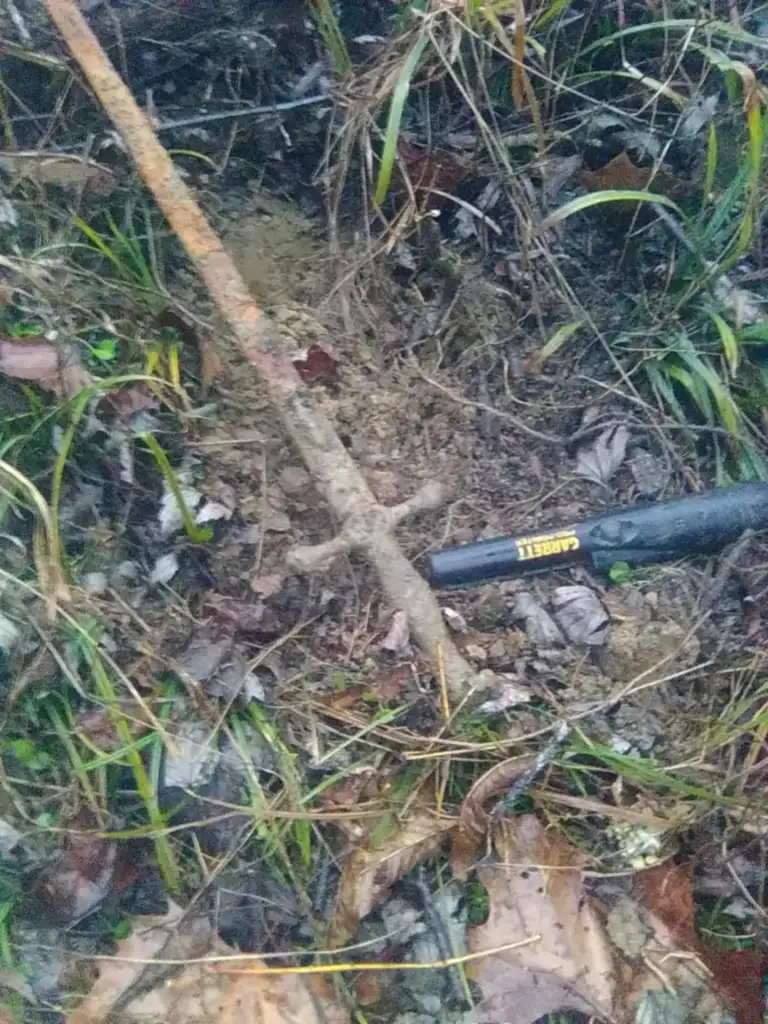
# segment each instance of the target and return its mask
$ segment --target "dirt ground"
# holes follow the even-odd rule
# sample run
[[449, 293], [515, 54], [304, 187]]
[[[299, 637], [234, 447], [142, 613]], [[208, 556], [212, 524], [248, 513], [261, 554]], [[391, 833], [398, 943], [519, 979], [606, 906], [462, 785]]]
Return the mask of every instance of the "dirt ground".
[[[766, 539], [748, 534], [716, 555], [596, 572], [585, 562], [436, 593], [450, 637], [474, 673], [461, 695], [447, 684], [442, 651], [419, 648], [407, 609], [385, 598], [373, 567], [354, 551], [313, 573], [291, 569], [294, 548], [328, 542], [340, 531], [261, 382], [191, 268], [138, 200], [125, 154], [100, 137], [99, 164], [57, 208], [46, 192], [72, 183], [26, 178], [16, 153], [3, 153], [3, 230], [20, 232], [0, 262], [1, 485], [24, 490], [19, 507], [0, 489], [0, 676], [6, 697], [0, 751], [0, 986], [0, 1021], [226, 1023], [245, 1016], [265, 1024], [531, 1024], [591, 1021], [760, 1024], [764, 968]], [[744, 295], [759, 304], [764, 272], [760, 232], [737, 266], [740, 300], [716, 306], [727, 330], [714, 338], [710, 307], [689, 311], [670, 284], [690, 253], [661, 215], [640, 216], [638, 201], [553, 218], [553, 209], [616, 187], [652, 188], [648, 162], [657, 126], [630, 92], [626, 116], [601, 97], [583, 110], [547, 93], [554, 112], [548, 159], [540, 159], [537, 117], [521, 114], [519, 78], [502, 65], [508, 104], [503, 160], [480, 129], [466, 151], [465, 79], [440, 65], [446, 40], [475, 40], [450, 3], [429, 5], [404, 29], [387, 5], [371, 4], [371, 25], [394, 36], [379, 52], [353, 4], [330, 5], [353, 37], [356, 76], [330, 75], [333, 20], [324, 5], [256, 5], [227, 0], [231, 32], [207, 33], [205, 1], [159, 3], [138, 35], [135, 8], [94, 3], [93, 23], [158, 105], [198, 106], [284, 93], [311, 72], [310, 90], [327, 89], [315, 121], [276, 118], [179, 136], [174, 158], [306, 384], [381, 505], [396, 506], [436, 481], [446, 500], [396, 528], [404, 554], [426, 576], [429, 556], [442, 548], [506, 535], [534, 537], [606, 512], [709, 489], [749, 451], [764, 455], [767, 379], [741, 339]], [[423, 72], [435, 89], [435, 138], [422, 139], [417, 102], [404, 121], [388, 203], [375, 210], [368, 146], [380, 149], [380, 115], [425, 15], [438, 27]], [[663, 90], [653, 96], [671, 125], [657, 200], [702, 201], [686, 225], [717, 220], [693, 167], [713, 152], [707, 119], [685, 122], [702, 97]], [[762, 382], [735, 435], [721, 389], [700, 402], [674, 341], [686, 328], [699, 366], [715, 366], [746, 408], [744, 368]], [[590, 57], [606, 31], [592, 4], [571, 3], [559, 39]], [[717, 123], [723, 149], [757, 138], [745, 97]], [[633, 79], [623, 48], [621, 74], [641, 89], [671, 77], [667, 36]], [[94, 176], [125, 201], [128, 244], [90, 192]], [[32, 351], [54, 357], [54, 376], [11, 365]], [[488, 66], [504, 58], [492, 14], [485, 28]], [[667, 393], [653, 388], [647, 365], [667, 367]], [[159, 54], [180, 69], [163, 94]], [[80, 353], [67, 391], [62, 353]], [[719, 34], [764, 52], [730, 25]], [[29, 28], [47, 41], [48, 22], [34, 17]], [[111, 35], [123, 17], [128, 49]], [[173, 41], [156, 51], [150, 28]], [[640, 19], [655, 5], [626, 5]]]

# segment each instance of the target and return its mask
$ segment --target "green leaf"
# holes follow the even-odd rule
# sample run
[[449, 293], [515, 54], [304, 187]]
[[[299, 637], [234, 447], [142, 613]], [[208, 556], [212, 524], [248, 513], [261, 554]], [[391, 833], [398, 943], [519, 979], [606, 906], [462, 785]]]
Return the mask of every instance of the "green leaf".
[[95, 345], [90, 346], [90, 354], [92, 358], [102, 363], [108, 363], [116, 360], [118, 349], [118, 341], [114, 338], [104, 338]]
[[566, 341], [583, 325], [583, 321], [572, 321], [560, 327], [543, 347], [535, 358], [536, 365], [540, 366], [548, 359], [559, 351]]
[[611, 565], [608, 574], [610, 581], [619, 585], [630, 583], [633, 577], [632, 567], [627, 562], [621, 561], [617, 561]]
[[717, 328], [721, 339], [726, 360], [731, 377], [736, 376], [741, 359], [741, 352], [739, 343], [734, 332], [728, 323], [718, 313], [710, 313], [711, 317]]
[[390, 186], [397, 150], [397, 145], [404, 106], [410, 90], [411, 80], [427, 43], [427, 35], [422, 35], [417, 41], [410, 53], [400, 73], [391, 99], [384, 145], [373, 201], [378, 207], [384, 201]]

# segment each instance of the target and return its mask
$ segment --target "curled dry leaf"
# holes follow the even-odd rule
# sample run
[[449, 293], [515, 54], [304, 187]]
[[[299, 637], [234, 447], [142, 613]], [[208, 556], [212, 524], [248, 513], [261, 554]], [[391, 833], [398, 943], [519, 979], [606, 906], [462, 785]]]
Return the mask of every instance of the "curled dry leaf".
[[158, 408], [160, 404], [159, 400], [144, 382], [139, 381], [120, 388], [110, 389], [104, 393], [97, 405], [97, 411], [111, 410], [121, 422], [128, 423], [137, 413]]
[[395, 654], [404, 652], [407, 648], [409, 643], [410, 635], [408, 616], [404, 610], [399, 610], [394, 612], [388, 633], [381, 644], [382, 649], [389, 651]]
[[524, 591], [515, 595], [513, 610], [515, 618], [524, 620], [526, 633], [530, 641], [535, 647], [546, 648], [564, 644], [564, 638], [556, 624], [531, 593]]
[[80, 920], [99, 906], [107, 896], [121, 884], [122, 872], [118, 873], [118, 846], [115, 840], [106, 840], [96, 832], [74, 832], [68, 835], [65, 852], [56, 862], [40, 869], [30, 885], [30, 899], [43, 920], [62, 925], [70, 925]]
[[[134, 921], [132, 936], [118, 944], [116, 959], [101, 962], [99, 979], [74, 1012], [69, 1015], [67, 1024], [106, 1024], [117, 1017], [125, 1024], [144, 1024], [148, 1021], [162, 1021], [166, 1024], [228, 1024], [240, 1020], [255, 1024], [346, 1024], [348, 1016], [339, 1003], [334, 1000], [324, 979], [287, 974], [265, 975], [228, 973], [220, 963], [189, 963], [169, 979], [160, 974], [150, 991], [144, 983], [144, 963], [152, 958], [183, 960], [209, 954], [213, 956], [234, 956], [236, 951], [213, 936], [210, 927], [194, 930], [184, 949], [184, 935], [173, 929], [193, 931], [195, 922], [183, 921], [180, 908], [173, 906], [164, 917], [139, 918]], [[257, 968], [265, 966], [261, 961], [251, 959], [233, 969]], [[178, 937], [178, 948], [169, 949], [168, 941], [171, 936]]]
[[610, 427], [603, 431], [591, 447], [581, 450], [577, 455], [576, 474], [601, 485], [606, 486], [612, 477], [624, 462], [630, 432], [622, 425]]
[[567, 1008], [610, 1021], [618, 1017], [617, 971], [612, 948], [582, 883], [582, 855], [553, 830], [547, 830], [535, 815], [525, 815], [494, 827], [494, 844], [501, 863], [481, 868], [477, 874], [489, 893], [489, 916], [485, 923], [469, 931], [470, 952], [479, 952], [530, 939], [526, 944], [481, 958], [468, 967], [468, 974], [482, 989], [483, 997], [469, 1019], [490, 1024], [530, 1024], [549, 1013]]
[[20, 380], [31, 381], [63, 398], [71, 398], [93, 382], [88, 371], [81, 365], [79, 351], [75, 346], [53, 342], [43, 337], [11, 338], [0, 335], [0, 374]]
[[390, 887], [419, 864], [436, 855], [455, 824], [454, 819], [440, 819], [424, 814], [409, 820], [397, 831], [376, 848], [359, 847], [350, 854], [343, 865], [333, 916], [331, 932], [334, 944], [343, 942], [356, 931], [358, 922], [373, 910], [382, 900]]
[[560, 586], [555, 590], [552, 600], [556, 620], [567, 637], [572, 643], [585, 644], [591, 646], [601, 646], [606, 642], [610, 629], [610, 618], [595, 593], [588, 587], [581, 585]]
[[531, 755], [508, 759], [493, 766], [472, 785], [463, 802], [459, 813], [458, 826], [452, 835], [451, 862], [454, 875], [463, 876], [469, 871], [473, 864], [478, 849], [487, 832], [490, 818], [483, 807], [487, 801], [506, 792], [519, 775], [534, 767], [536, 760], [535, 756]]

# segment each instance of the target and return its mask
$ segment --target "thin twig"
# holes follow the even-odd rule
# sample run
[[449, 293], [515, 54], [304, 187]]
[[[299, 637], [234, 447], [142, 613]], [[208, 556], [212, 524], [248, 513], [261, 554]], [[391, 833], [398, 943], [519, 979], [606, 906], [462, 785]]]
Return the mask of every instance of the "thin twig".
[[261, 117], [312, 105], [333, 102], [330, 94], [320, 94], [266, 106], [250, 106], [240, 107], [230, 110], [200, 114], [180, 119], [160, 121], [154, 125], [157, 132], [192, 127], [242, 117]]

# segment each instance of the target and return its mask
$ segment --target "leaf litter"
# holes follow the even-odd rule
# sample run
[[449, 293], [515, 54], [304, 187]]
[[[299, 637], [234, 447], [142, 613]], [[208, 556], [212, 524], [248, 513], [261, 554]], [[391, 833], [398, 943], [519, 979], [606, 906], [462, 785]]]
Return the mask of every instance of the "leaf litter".
[[575, 473], [602, 486], [606, 487], [623, 463], [625, 458], [630, 435], [628, 429], [622, 425], [606, 428], [598, 437], [592, 446], [580, 450], [577, 455]]
[[[282, 600], [293, 584], [292, 579], [284, 577], [281, 543], [285, 540], [286, 544], [294, 539], [289, 534], [303, 532], [313, 538], [319, 538], [328, 525], [318, 517], [317, 521], [310, 520], [309, 527], [303, 513], [316, 495], [311, 499], [307, 495], [313, 489], [312, 481], [305, 475], [294, 482], [292, 502], [284, 508], [281, 504], [272, 507], [273, 494], [269, 493], [273, 470], [280, 466], [281, 455], [275, 455], [275, 465], [265, 457], [264, 465], [268, 467], [264, 483], [267, 493], [258, 494], [258, 483], [261, 467], [258, 459], [251, 462], [245, 454], [242, 446], [246, 436], [244, 432], [227, 439], [226, 443], [232, 443], [237, 450], [235, 459], [240, 459], [242, 466], [237, 466], [236, 472], [241, 475], [243, 486], [249, 490], [248, 498], [253, 502], [252, 508], [266, 508], [265, 520], [257, 526], [238, 520], [239, 508], [226, 502], [208, 501], [196, 490], [195, 496], [190, 495], [190, 507], [194, 506], [197, 522], [201, 522], [208, 518], [220, 520], [223, 526], [230, 518], [236, 519], [228, 536], [234, 537], [238, 531], [243, 538], [248, 534], [249, 539], [242, 542], [239, 549], [242, 554], [230, 560], [229, 567], [225, 566], [225, 574], [229, 571], [242, 582], [250, 583], [253, 592], [265, 600], [250, 605], [247, 600], [241, 600], [243, 591], [233, 582], [232, 591], [236, 596], [220, 594], [224, 601], [232, 602], [229, 609], [236, 633], [251, 634], [242, 639], [250, 646], [240, 645], [231, 634], [219, 643], [216, 638], [215, 628], [212, 635], [203, 637], [196, 651], [193, 640], [179, 658], [179, 665], [196, 685], [196, 692], [199, 697], [210, 696], [220, 697], [228, 702], [240, 697], [263, 699], [264, 688], [259, 689], [260, 680], [247, 667], [254, 661], [260, 660], [263, 650], [253, 660], [251, 644], [255, 647], [262, 642], [265, 635], [284, 633], [284, 622], [273, 612], [271, 602], [267, 602], [267, 598], [276, 597]], [[307, 672], [307, 664], [311, 665], [307, 687], [316, 686], [319, 673], [313, 675], [312, 659], [322, 662], [324, 671], [331, 666], [338, 676], [359, 676], [368, 680], [354, 688], [350, 686], [346, 693], [364, 694], [363, 699], [367, 702], [379, 699], [382, 703], [391, 700], [410, 699], [414, 690], [419, 689], [424, 699], [421, 708], [428, 706], [434, 695], [428, 688], [433, 684], [431, 679], [426, 684], [422, 672], [422, 665], [415, 658], [406, 665], [391, 665], [408, 650], [410, 628], [406, 617], [401, 612], [401, 618], [388, 619], [371, 604], [370, 608], [379, 626], [384, 623], [384, 629], [373, 629], [368, 636], [365, 631], [349, 626], [349, 607], [347, 603], [338, 617], [346, 619], [344, 631], [339, 630], [341, 642], [326, 621], [318, 629], [318, 636], [331, 637], [326, 649], [321, 643], [314, 647], [306, 635], [301, 640], [306, 646], [304, 660], [297, 658], [294, 649], [287, 652], [287, 660], [292, 672], [296, 668], [302, 673]], [[443, 828], [443, 820], [438, 817], [425, 821], [421, 832], [416, 836], [412, 831], [407, 811], [396, 827], [394, 815], [390, 819], [392, 845], [388, 847], [388, 840], [367, 842], [356, 851], [351, 851], [348, 846], [343, 846], [340, 853], [338, 847], [333, 847], [333, 852], [342, 860], [344, 867], [342, 882], [348, 902], [347, 929], [350, 933], [361, 915], [371, 917], [371, 909], [379, 908], [383, 918], [386, 910], [397, 903], [400, 897], [391, 898], [391, 888], [393, 884], [436, 856], [441, 852], [443, 839], [455, 837], [457, 829], [456, 820], [446, 818]], [[518, 593], [518, 600], [514, 602], [518, 617], [525, 622], [529, 640], [532, 646], [545, 649], [555, 647], [568, 673], [575, 674], [571, 672], [575, 659], [567, 660], [572, 653], [567, 648], [568, 643], [596, 648], [605, 643], [609, 646], [614, 639], [613, 631], [608, 635], [608, 623], [598, 595], [586, 587], [572, 587], [562, 588], [569, 593], [555, 592], [545, 586], [523, 596]], [[471, 721], [472, 728], [479, 727], [479, 735], [492, 737], [487, 750], [498, 740], [506, 745], [515, 740], [519, 732], [525, 732], [524, 723], [530, 723], [556, 703], [559, 693], [556, 686], [563, 678], [553, 673], [545, 676], [544, 685], [536, 677], [536, 672], [547, 673], [549, 668], [540, 669], [543, 658], [537, 661], [533, 658], [527, 661], [517, 656], [518, 651], [515, 645], [520, 635], [520, 630], [508, 630], [514, 641], [502, 655], [514, 669], [514, 675], [507, 677], [506, 690], [500, 676], [496, 678], [496, 691], [498, 697], [471, 711], [473, 715], [500, 716], [500, 721], [479, 724], [475, 719]], [[196, 707], [189, 727], [198, 729], [197, 740], [189, 743], [185, 742], [184, 722], [179, 723], [178, 718], [189, 720], [190, 708], [185, 708], [174, 697], [173, 704], [173, 729], [181, 743], [178, 750], [181, 755], [174, 764], [172, 760], [164, 762], [166, 770], [170, 770], [164, 781], [196, 791], [199, 784], [206, 785], [210, 782], [204, 765], [200, 768], [197, 748], [208, 746], [214, 749], [216, 766], [220, 767], [222, 762], [227, 760], [229, 752], [226, 744], [216, 732], [214, 724], [222, 710], [222, 704], [213, 703], [205, 706], [205, 713], [199, 721], [195, 716], [200, 709]], [[494, 792], [502, 792], [512, 784], [517, 776], [513, 767], [505, 761], [495, 766], [470, 788], [470, 794], [462, 805], [458, 826], [458, 830], [463, 829], [472, 835], [474, 844], [465, 859], [467, 873], [474, 865], [477, 857], [483, 857], [487, 860], [488, 850], [484, 843], [491, 823], [487, 808], [483, 806], [492, 796]], [[395, 445], [391, 444], [391, 438], [387, 437], [387, 416], [379, 414], [372, 401], [365, 409], [366, 413], [373, 411], [377, 414], [367, 417], [374, 422], [375, 430], [382, 430], [371, 445], [371, 438], [365, 436], [366, 424], [358, 421], [365, 417], [356, 416], [354, 405], [347, 409], [340, 409], [339, 422], [355, 423], [356, 431], [350, 431], [350, 444], [363, 461], [377, 466], [381, 465], [382, 451], [389, 447], [399, 451], [399, 456], [404, 459], [413, 459], [416, 473], [419, 469], [414, 447], [409, 447], [408, 443], [401, 443], [399, 436]], [[516, 458], [510, 443], [511, 438], [502, 434], [494, 437], [493, 441], [508, 452], [512, 451], [509, 464], [513, 473], [507, 473], [505, 464], [504, 480], [500, 482], [499, 494], [494, 494], [494, 502], [501, 501], [505, 507], [518, 502], [523, 506], [529, 495], [518, 488], [529, 488], [530, 481], [526, 475], [530, 466], [537, 467], [533, 471], [536, 477], [536, 484], [544, 486], [557, 481], [558, 476], [565, 477], [567, 469], [560, 462], [555, 466], [554, 473], [550, 475], [546, 457], [533, 454], [529, 461], [522, 464], [521, 472], [517, 472]], [[598, 443], [591, 450], [586, 450], [577, 457], [577, 473], [589, 481], [605, 486], [614, 480], [625, 460], [628, 441], [622, 438], [621, 431], [624, 427], [614, 431], [606, 431], [598, 439]], [[296, 368], [308, 384], [336, 385], [340, 379], [339, 370], [341, 362], [330, 356], [322, 345], [306, 345], [312, 336], [301, 338], [301, 345], [294, 346], [291, 350], [297, 353]], [[190, 557], [196, 556], [198, 552], [190, 551], [185, 538], [177, 536], [178, 545], [174, 552], [159, 556], [153, 549], [149, 558], [143, 560], [137, 555], [136, 565], [155, 564], [152, 581], [157, 584], [169, 582], [177, 577], [181, 563], [185, 570], [184, 577], [179, 582], [179, 588], [183, 601], [187, 598], [183, 585], [187, 578], [187, 569]], [[634, 166], [626, 154], [619, 159], [613, 161], [600, 172], [585, 172], [589, 175], [597, 173], [598, 177], [581, 179], [590, 187], [605, 187], [612, 188], [622, 184], [621, 174], [639, 187], [648, 185], [650, 181], [649, 171]], [[370, 795], [372, 800], [380, 796], [379, 788], [373, 784], [370, 794], [364, 792], [364, 787], [357, 788], [351, 784], [344, 790], [344, 782], [359, 769], [353, 759], [358, 750], [357, 746], [344, 750], [338, 760], [342, 776], [337, 793], [341, 799], [339, 805], [354, 810], [357, 799], [363, 799]], [[569, 186], [571, 177], [581, 165], [581, 156], [560, 158], [564, 166], [549, 168], [543, 173], [545, 205], [553, 200], [553, 192]], [[298, 713], [299, 726], [295, 721], [289, 721], [285, 727], [285, 740], [296, 755], [296, 763], [300, 766], [307, 745], [311, 748], [315, 738], [313, 732], [317, 727], [315, 722], [311, 721], [311, 729], [303, 730], [304, 721]], [[642, 467], [646, 472], [636, 472], [634, 462], [631, 467], [636, 488], [639, 493], [655, 494], [662, 491], [667, 482], [672, 482], [675, 487], [679, 480], [670, 481], [658, 472], [658, 466]], [[124, 401], [112, 403], [118, 420], [131, 420], [140, 413], [147, 411], [143, 406], [148, 399], [147, 394], [137, 391], [134, 395], [126, 388], [114, 395], [116, 399], [123, 395], [127, 396]], [[205, 603], [210, 597], [210, 581], [207, 575], [208, 568], [206, 564], [199, 574], [199, 583], [206, 593], [202, 600], [202, 610], [196, 592], [191, 598], [189, 608], [184, 609], [185, 613], [194, 616], [197, 630], [199, 621], [209, 615]], [[472, 627], [466, 624], [472, 617], [468, 605], [460, 594], [456, 601], [456, 609], [451, 616], [445, 614], [456, 633], [476, 635]], [[581, 976], [577, 981], [570, 979], [570, 983], [584, 1003], [595, 1002], [595, 996], [601, 994], [599, 979]], [[439, 718], [435, 729], [434, 750], [427, 745], [433, 742], [433, 736], [414, 732], [411, 737], [413, 744], [420, 743], [419, 749], [432, 753], [441, 753], [437, 743], [445, 742], [443, 721]], [[567, 896], [555, 894], [550, 901], [555, 907], [554, 916], [562, 912], [569, 930], [572, 925], [574, 894], [569, 890]], [[489, 437], [474, 436], [469, 428], [464, 432], [469, 420], [457, 426], [453, 419], [451, 429], [448, 433], [449, 438], [481, 444], [487, 449], [490, 444]], [[229, 368], [217, 359], [211, 359], [206, 367], [205, 353], [203, 353], [203, 391], [209, 387], [213, 379], [228, 372]], [[553, 855], [542, 842], [536, 852], [543, 863], [538, 862], [534, 872], [549, 883], [550, 876], [556, 876], [546, 861]], [[395, 656], [382, 659], [388, 664], [377, 673], [373, 668], [375, 657], [364, 660], [364, 656], [358, 657], [361, 649], [368, 652], [377, 646]], [[481, 198], [477, 203], [479, 209], [490, 208], [493, 202], [485, 200], [492, 195], [499, 199], [503, 193], [497, 181], [493, 180], [480, 192]], [[391, 754], [392, 737], [398, 734], [394, 728], [391, 733], [385, 728], [374, 731], [375, 741], [385, 747], [384, 763], [386, 768], [386, 755]], [[642, 143], [649, 153], [661, 153], [661, 148], [658, 140], [649, 132], [646, 140], [640, 139], [641, 133], [636, 131], [634, 138], [636, 143]], [[344, 382], [352, 384], [359, 368], [355, 364], [355, 360], [344, 353]], [[573, 957], [572, 951], [566, 947], [557, 947], [555, 943], [556, 949], [555, 963], [565, 963], [563, 971], [570, 978], [568, 963]], [[422, 257], [418, 247], [414, 246], [408, 251], [414, 253], [407, 268], [414, 273], [423, 272]], [[487, 524], [480, 521], [487, 510], [478, 508], [476, 517], [468, 516], [469, 530], [477, 532]], [[486, 655], [484, 639], [467, 648], [478, 661], [485, 661]], [[485, 227], [491, 226], [487, 219], [473, 221], [473, 236], [480, 238], [486, 234]], [[458, 737], [461, 724], [458, 711], [456, 711], [457, 720], [451, 719], [445, 730], [450, 743], [453, 729]], [[435, 340], [441, 347], [445, 338], [440, 332], [441, 310], [435, 310]], [[572, 854], [573, 864], [582, 864], [578, 852], [558, 848], [563, 861], [570, 863], [569, 858]], [[399, 322], [393, 345], [402, 345], [408, 337], [407, 323], [401, 329]], [[423, 958], [435, 958], [436, 940], [430, 935], [430, 945], [425, 942]], [[519, 714], [518, 705], [522, 703], [524, 698], [535, 701], [534, 714], [530, 715], [524, 710]], [[290, 709], [283, 703], [276, 703], [275, 708], [269, 707], [270, 714], [276, 708], [281, 717], [279, 725], [283, 726], [283, 715], [287, 719], [293, 717], [285, 713]], [[296, 795], [286, 790], [270, 792], [269, 799], [279, 793], [278, 800], [290, 800], [289, 806], [293, 806], [292, 801]], [[107, 750], [107, 741], [99, 732], [99, 722], [91, 721], [98, 744]], [[639, 634], [653, 632], [656, 625], [645, 623], [641, 630], [636, 624], [626, 627]], [[126, 470], [121, 482], [137, 487], [136, 476], [132, 471]], [[437, 436], [437, 442], [431, 449], [430, 458], [436, 462], [443, 438]], [[503, 843], [495, 837], [499, 825], [494, 825], [493, 832], [499, 855], [509, 856], [509, 851], [504, 852]], [[626, 659], [614, 669], [616, 677], [625, 681]], [[329, 408], [337, 412], [332, 399], [339, 389], [329, 387], [325, 397], [329, 398]], [[160, 1016], [172, 1019], [177, 1008], [160, 1007]], [[355, 728], [365, 729], [369, 723], [370, 715], [365, 719], [361, 714], [355, 722]], [[698, 125], [694, 132], [692, 122], [682, 122], [686, 132], [693, 134], [701, 130], [705, 122]], [[343, 588], [334, 578], [331, 584], [345, 602], [347, 597]], [[107, 597], [104, 587], [93, 588], [91, 597]], [[458, 774], [465, 770], [462, 758], [458, 757], [450, 769], [457, 768]], [[384, 390], [378, 378], [370, 398], [379, 398], [378, 390]], [[405, 416], [407, 403], [402, 402], [402, 392], [398, 392], [398, 400], [402, 406], [397, 411]], [[423, 536], [419, 535], [418, 543], [412, 543], [412, 550], [423, 550]], [[536, 969], [546, 972], [553, 964], [548, 961], [543, 964], [537, 964]], [[482, 396], [483, 402], [492, 405], [497, 393], [491, 386], [494, 393], [487, 398]], [[171, 619], [177, 611], [170, 600], [168, 606], [168, 615]], [[370, 765], [364, 766], [379, 777], [380, 761], [375, 768]], [[120, 737], [113, 737], [111, 750], [119, 749]], [[216, 1020], [215, 993], [212, 1002], [208, 1008]], [[161, 591], [150, 596], [164, 599], [173, 596]], [[247, 419], [248, 410], [242, 407], [237, 410], [237, 415]], [[555, 360], [550, 360], [545, 368], [555, 374]], [[498, 616], [493, 625], [484, 627], [500, 631]], [[518, 1016], [512, 1006], [509, 1019], [513, 1019], [518, 1024]], [[629, 141], [632, 133], [623, 130], [622, 137], [625, 142]], [[485, 471], [495, 459], [489, 458], [487, 463], [482, 461], [481, 466]], [[505, 618], [502, 629], [506, 630], [509, 606], [504, 609]], [[365, 853], [366, 857], [354, 862], [355, 852]], [[409, 903], [404, 917], [413, 916], [413, 908]], [[579, 491], [572, 504], [582, 511], [579, 502]], [[583, 895], [586, 891], [585, 902], [590, 903], [585, 884], [580, 891]], [[497, 203], [498, 217], [502, 216], [503, 203]], [[271, 461], [275, 446], [265, 451]], [[180, 531], [178, 525], [168, 533], [171, 537]], [[542, 916], [549, 929], [550, 919], [545, 912]], [[600, 808], [600, 800], [596, 797], [591, 806]], [[359, 826], [358, 837], [366, 834], [365, 829]], [[204, 562], [211, 549], [207, 549], [200, 560]], [[280, 479], [287, 470], [283, 469], [275, 474]], [[158, 679], [152, 679], [154, 697], [154, 687], [160, 685]], [[449, 351], [446, 358], [446, 366], [450, 363], [452, 357]], [[418, 713], [408, 722], [411, 727], [418, 717]], [[340, 828], [340, 832], [348, 838], [351, 834], [351, 830], [345, 832]], [[482, 762], [474, 767], [479, 771], [486, 765]], [[382, 643], [381, 638], [391, 623], [391, 627]], [[369, 372], [368, 358], [366, 354], [365, 373]], [[518, 825], [515, 818], [509, 825], [513, 829]], [[488, 870], [488, 864], [483, 862], [480, 871]], [[532, 728], [538, 728], [541, 720], [533, 722]], [[415, 437], [418, 445], [423, 439], [420, 434]], [[598, 679], [598, 685], [605, 686], [605, 679]], [[692, 105], [688, 105], [686, 117], [690, 116]], [[558, 991], [555, 986], [550, 986], [550, 994]], [[397, 244], [401, 248], [408, 244], [403, 240]], [[239, 701], [236, 710], [238, 714], [243, 707]], [[204, 863], [208, 871], [212, 862], [208, 860]], [[320, 686], [328, 683], [327, 677], [323, 677]], [[211, 800], [221, 799], [220, 794], [214, 794]], [[372, 364], [378, 359], [379, 353], [374, 353]], [[305, 857], [305, 849], [301, 847], [300, 858]], [[574, 481], [570, 478], [567, 486], [574, 487]], [[274, 558], [273, 545], [280, 553]], [[421, 817], [421, 811], [417, 811], [415, 816], [418, 821]], [[221, 585], [221, 573], [216, 582], [217, 587]], [[302, 677], [301, 690], [303, 695], [305, 682]], [[612, 792], [612, 797], [618, 795], [618, 787]], [[265, 538], [265, 534], [278, 534], [277, 538], [269, 536]], [[253, 545], [257, 553], [251, 551], [247, 545]], [[566, 361], [567, 352], [563, 350], [563, 361]], [[151, 398], [147, 408], [154, 408]], [[405, 495], [398, 495], [394, 500], [401, 500]], [[507, 714], [511, 709], [517, 709], [513, 715]], [[535, 898], [531, 897], [534, 910], [536, 906]], [[186, 739], [195, 740], [191, 732]], [[305, 1014], [307, 1020], [313, 1020], [310, 1014]], [[388, 956], [392, 950], [384, 946]], [[498, 521], [489, 516], [489, 523]], [[576, 652], [580, 659], [585, 652]], [[84, 734], [88, 733], [88, 728], [81, 728]], [[322, 841], [326, 840], [325, 825]], [[616, 124], [622, 125], [621, 119], [616, 119]], [[335, 604], [332, 616], [337, 616]], [[174, 644], [173, 649], [178, 650], [180, 645]], [[373, 310], [374, 315], [378, 318], [378, 310]], [[493, 984], [491, 984], [491, 998], [493, 998]], [[580, 582], [584, 576], [575, 576]], [[597, 727], [601, 728], [603, 723], [598, 721]], [[667, 1012], [671, 1015], [673, 1009], [667, 1008]], [[344, 774], [348, 770], [349, 776], [345, 779]], [[424, 343], [428, 343], [432, 338], [426, 338]], [[430, 826], [435, 836], [430, 836]], [[415, 729], [423, 726], [420, 721]], [[370, 445], [370, 450], [366, 451], [366, 444]], [[451, 475], [452, 467], [445, 475]], [[282, 489], [286, 492], [290, 489], [286, 486]], [[381, 775], [385, 775], [385, 769], [381, 769]], [[141, 927], [137, 918], [137, 930]], [[462, 778], [461, 783], [471, 780]], [[266, 565], [262, 564], [262, 558], [266, 560]], [[549, 841], [555, 843], [550, 834]], [[310, 591], [311, 583], [305, 588]], [[259, 842], [264, 840], [260, 833]], [[193, 487], [193, 483], [189, 481], [188, 486]], [[531, 515], [538, 513], [535, 508]], [[418, 188], [423, 189], [423, 181]], [[434, 419], [439, 423], [439, 415]], [[602, 450], [598, 449], [602, 440]], [[289, 483], [287, 476], [283, 482]], [[522, 887], [521, 892], [529, 892]], [[470, 824], [470, 811], [473, 819]], [[444, 418], [450, 422], [450, 416]], [[277, 601], [274, 607], [280, 607]], [[552, 699], [552, 690], [556, 695]], [[660, 996], [669, 994], [660, 992]], [[184, 668], [185, 658], [188, 662]], [[456, 709], [449, 708], [450, 713]], [[518, 481], [517, 476], [524, 478]], [[270, 299], [272, 294], [268, 288]], [[622, 481], [627, 477], [622, 475]]]
[[[237, 963], [237, 951], [216, 937], [208, 919], [190, 919], [173, 903], [166, 915], [133, 920], [131, 936], [118, 944], [114, 959], [105, 958], [100, 962], [98, 978], [88, 994], [68, 1019], [69, 1024], [108, 1024], [119, 1012], [119, 1019], [129, 1024], [161, 1020], [169, 1024], [228, 1024], [235, 1020], [257, 1021], [261, 1024], [346, 1024], [349, 1018], [323, 978], [284, 973], [267, 975], [230, 972], [265, 966], [264, 962], [252, 956]], [[157, 958], [183, 962], [175, 971], [142, 978], [146, 963]], [[171, 934], [174, 938], [174, 945], [169, 948]], [[229, 968], [226, 960], [235, 960]]]

